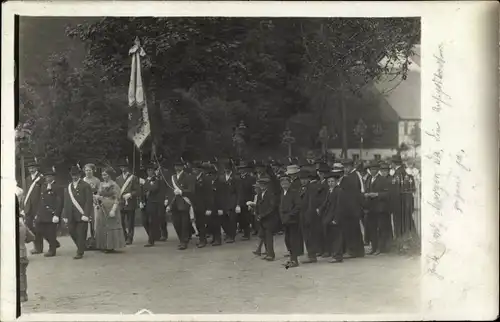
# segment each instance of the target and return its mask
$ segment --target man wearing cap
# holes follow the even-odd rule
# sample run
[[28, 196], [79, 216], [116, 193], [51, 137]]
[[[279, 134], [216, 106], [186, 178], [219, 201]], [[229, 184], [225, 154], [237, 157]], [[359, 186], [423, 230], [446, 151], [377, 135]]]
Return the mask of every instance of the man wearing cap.
[[246, 203], [253, 200], [254, 190], [255, 178], [250, 175], [249, 171], [252, 167], [246, 162], [241, 162], [238, 168], [240, 175], [238, 182], [239, 186], [237, 190], [238, 193], [237, 198], [237, 205], [240, 209], [239, 217], [239, 221], [240, 227], [243, 231], [243, 239], [246, 240], [250, 239], [250, 233], [251, 215]]
[[388, 175], [389, 171], [389, 165], [383, 162], [380, 166], [380, 172], [372, 177], [365, 195], [368, 204], [367, 206], [369, 210], [368, 217], [368, 227], [371, 239], [371, 255], [389, 251], [390, 242], [392, 238], [392, 232], [390, 212], [391, 208], [390, 201], [391, 180]]
[[40, 202], [35, 221], [36, 230], [35, 237], [35, 249], [43, 251], [43, 238], [49, 243], [49, 251], [43, 256], [48, 257], [52, 257], [56, 255], [56, 250], [58, 246], [57, 235], [57, 228], [61, 218], [64, 196], [64, 187], [63, 187], [55, 182], [55, 173], [53, 169], [46, 169], [44, 172], [44, 181], [41, 187]]
[[241, 205], [237, 205], [238, 191], [238, 187], [239, 185], [238, 180], [233, 173], [232, 162], [225, 160], [222, 165], [224, 170], [222, 175], [218, 177], [215, 183], [216, 197], [216, 203], [217, 213], [221, 219], [221, 225], [225, 234], [225, 241], [228, 243], [234, 243], [236, 234], [237, 224], [237, 216], [241, 211]]
[[303, 242], [300, 230], [300, 208], [301, 204], [300, 189], [296, 190], [291, 188], [291, 178], [285, 174], [280, 179], [282, 190], [279, 209], [280, 217], [285, 229], [285, 242], [290, 253], [290, 261], [285, 264], [289, 268], [298, 266], [298, 258], [301, 254]]
[[163, 192], [161, 188], [161, 180], [156, 176], [155, 171], [156, 164], [151, 163], [146, 166], [146, 172], [147, 176], [142, 187], [143, 190], [141, 203], [142, 215], [142, 222], [148, 236], [148, 241], [145, 247], [152, 247], [160, 238], [160, 217], [162, 213], [164, 198]]
[[346, 206], [348, 203], [343, 190], [338, 184], [339, 179], [343, 176], [343, 169], [334, 167], [333, 171], [327, 174], [326, 175], [329, 188], [325, 202], [321, 209], [323, 224], [326, 232], [325, 237], [327, 244], [328, 253], [334, 258], [329, 262], [334, 263], [338, 263], [343, 262], [343, 244], [345, 231], [344, 228], [345, 219], [348, 216]]
[[116, 182], [120, 188], [120, 202], [122, 225], [127, 246], [133, 243], [135, 227], [135, 213], [138, 206], [138, 198], [140, 194], [140, 184], [138, 178], [130, 172], [130, 168], [127, 161], [121, 162], [119, 166], [122, 173], [116, 178]]
[[413, 177], [407, 173], [404, 165], [401, 156], [398, 154], [393, 156], [391, 160], [394, 173], [392, 176], [392, 207], [395, 238], [399, 237], [410, 231], [413, 227], [413, 221], [412, 217], [414, 206], [413, 194], [415, 190], [415, 181]]
[[174, 195], [168, 203], [167, 212], [172, 212], [172, 219], [175, 230], [179, 239], [178, 249], [183, 250], [187, 249], [189, 240], [191, 235], [192, 222], [195, 218], [193, 206], [191, 199], [194, 192], [195, 186], [194, 178], [189, 174], [184, 171], [185, 167], [183, 161], [176, 161], [174, 165], [175, 174], [172, 175], [170, 183], [174, 189]]
[[[30, 231], [36, 233], [35, 223], [35, 219], [36, 213], [39, 208], [40, 199], [41, 187], [43, 180], [43, 176], [40, 172], [38, 163], [34, 161], [28, 164], [28, 170], [29, 174], [26, 179], [27, 189], [28, 189], [24, 198], [24, 205], [23, 209], [25, 218], [26, 225]], [[37, 245], [35, 243], [34, 248], [31, 252], [33, 254], [40, 254], [43, 250], [37, 249]]]
[[81, 172], [79, 168], [75, 166], [73, 166], [70, 171], [72, 181], [65, 190], [63, 210], [63, 221], [68, 224], [69, 233], [73, 241], [77, 247], [77, 252], [74, 259], [82, 259], [86, 247], [86, 240], [88, 229], [88, 223], [94, 212], [93, 205], [93, 195], [91, 186], [81, 179]]
[[343, 229], [345, 233], [344, 235], [346, 248], [352, 257], [362, 257], [365, 255], [363, 238], [361, 230], [361, 220], [363, 213], [364, 194], [365, 190], [363, 181], [361, 175], [354, 167], [354, 163], [352, 159], [346, 159], [341, 163], [344, 167], [344, 175], [341, 180], [340, 185], [342, 188], [347, 199], [347, 205], [349, 216], [344, 221]]
[[199, 235], [199, 241], [197, 247], [202, 248], [206, 246], [207, 242], [207, 225], [213, 217], [216, 217], [214, 206], [214, 193], [211, 179], [206, 174], [209, 170], [208, 166], [204, 165], [200, 162], [194, 162], [192, 166], [193, 175], [195, 176], [195, 188], [193, 198], [193, 204], [195, 215], [195, 222]]
[[274, 194], [269, 189], [271, 182], [270, 178], [266, 177], [262, 177], [256, 181], [259, 186], [261, 191], [257, 196], [256, 209], [256, 215], [261, 227], [267, 254], [263, 259], [268, 261], [272, 261], [275, 259], [274, 244], [274, 238], [273, 234], [278, 220], [276, 210], [276, 199]]

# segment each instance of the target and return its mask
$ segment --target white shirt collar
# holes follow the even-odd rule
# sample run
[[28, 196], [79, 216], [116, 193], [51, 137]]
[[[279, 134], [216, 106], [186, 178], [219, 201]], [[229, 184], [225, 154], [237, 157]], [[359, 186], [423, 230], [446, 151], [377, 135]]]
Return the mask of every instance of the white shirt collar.
[[180, 172], [176, 174], [178, 180], [180, 177], [183, 173], [183, 171]]
[[38, 171], [33, 174], [31, 174], [31, 176], [32, 180], [36, 178], [38, 176], [39, 172]]

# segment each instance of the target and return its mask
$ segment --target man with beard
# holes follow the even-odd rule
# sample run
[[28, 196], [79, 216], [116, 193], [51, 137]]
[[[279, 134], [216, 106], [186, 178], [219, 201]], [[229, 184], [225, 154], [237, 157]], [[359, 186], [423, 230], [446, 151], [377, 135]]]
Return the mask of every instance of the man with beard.
[[[28, 164], [28, 169], [29, 175], [26, 179], [27, 187], [28, 189], [24, 198], [23, 216], [24, 215], [27, 228], [36, 235], [35, 221], [35, 217], [39, 207], [42, 182], [43, 182], [43, 175], [39, 170], [39, 166], [35, 159], [35, 161]], [[34, 249], [30, 251], [33, 254], [40, 254], [43, 252], [40, 248], [41, 245], [34, 243]]]
[[237, 201], [237, 206], [240, 210], [239, 216], [239, 221], [240, 227], [243, 232], [243, 240], [250, 240], [250, 231], [251, 215], [246, 203], [253, 200], [255, 179], [249, 174], [250, 166], [247, 162], [241, 162], [238, 168], [240, 175], [238, 182], [239, 183]]
[[368, 215], [369, 221], [368, 229], [370, 230], [371, 242], [372, 249], [371, 250], [370, 255], [377, 255], [389, 251], [390, 242], [392, 238], [392, 232], [390, 212], [390, 198], [391, 180], [388, 175], [389, 171], [389, 165], [383, 162], [380, 166], [380, 172], [373, 176], [364, 197], [368, 199], [368, 207], [369, 211]]
[[49, 243], [49, 251], [43, 256], [48, 257], [52, 257], [56, 255], [56, 250], [59, 244], [57, 240], [57, 228], [60, 221], [63, 206], [64, 188], [55, 182], [55, 173], [53, 169], [47, 169], [44, 173], [45, 182], [42, 185], [39, 206], [35, 220], [36, 229], [35, 240], [36, 249], [43, 251], [43, 238]]
[[174, 162], [174, 169], [175, 173], [171, 176], [171, 181], [170, 183], [174, 189], [173, 196], [169, 201], [167, 207], [167, 212], [172, 212], [172, 219], [175, 230], [179, 240], [178, 250], [183, 250], [187, 249], [189, 240], [191, 233], [192, 221], [194, 221], [194, 212], [191, 199], [194, 191], [194, 181], [190, 174], [185, 173], [184, 163], [180, 161]]
[[207, 244], [207, 225], [212, 217], [218, 216], [217, 215], [214, 210], [214, 201], [212, 181], [205, 173], [208, 169], [207, 167], [200, 162], [194, 162], [192, 168], [193, 174], [195, 177], [195, 187], [193, 201], [193, 205], [195, 213], [195, 222], [199, 237], [198, 248], [204, 248]]
[[342, 162], [344, 169], [344, 175], [341, 179], [340, 186], [343, 190], [344, 194], [348, 201], [346, 206], [348, 214], [345, 218], [343, 227], [345, 243], [346, 248], [352, 257], [365, 257], [363, 238], [361, 231], [360, 220], [363, 213], [362, 208], [364, 200], [364, 183], [360, 174], [354, 167], [353, 160], [347, 159]]

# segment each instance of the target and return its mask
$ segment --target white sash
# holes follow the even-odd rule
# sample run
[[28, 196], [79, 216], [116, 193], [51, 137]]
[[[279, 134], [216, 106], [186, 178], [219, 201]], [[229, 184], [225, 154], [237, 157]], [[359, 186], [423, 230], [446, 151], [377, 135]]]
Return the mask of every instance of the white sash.
[[80, 212], [82, 216], [84, 215], [84, 211], [80, 205], [74, 197], [72, 190], [72, 183], [70, 183], [68, 187], [68, 190], [70, 198], [72, 202], [76, 209]]
[[39, 180], [40, 180], [41, 176], [40, 174], [32, 183], [28, 191], [24, 200], [24, 204], [26, 207], [27, 203], [27, 202], [34, 188], [34, 187]]
[[132, 180], [133, 177], [132, 173], [127, 179], [124, 184], [121, 188], [120, 195], [124, 195], [123, 194], [125, 190], [129, 185]]
[[361, 188], [361, 193], [364, 193], [365, 191], [363, 180], [361, 174], [357, 171], [354, 172], [357, 174], [357, 175], [360, 182]]
[[[184, 196], [182, 196], [182, 197], [186, 203], [190, 206], [189, 212], [190, 214], [190, 218], [193, 219], [194, 219], [194, 212], [192, 204], [189, 198]], [[173, 185], [175, 189], [180, 190], [181, 190], [177, 185], [174, 179], [175, 174], [174, 174], [171, 179]]]

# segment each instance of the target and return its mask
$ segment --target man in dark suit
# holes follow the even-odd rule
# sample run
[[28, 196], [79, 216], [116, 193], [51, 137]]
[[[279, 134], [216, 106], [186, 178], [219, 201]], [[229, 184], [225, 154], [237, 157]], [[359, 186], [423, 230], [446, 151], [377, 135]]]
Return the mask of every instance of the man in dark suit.
[[152, 247], [160, 238], [160, 217], [163, 213], [164, 205], [164, 192], [161, 188], [161, 179], [156, 176], [155, 171], [156, 164], [148, 164], [146, 167], [147, 177], [142, 187], [143, 190], [141, 203], [142, 215], [142, 222], [148, 236], [148, 241], [145, 247]]
[[[30, 231], [36, 234], [35, 220], [36, 214], [39, 208], [41, 188], [43, 181], [43, 176], [39, 169], [39, 164], [35, 161], [28, 164], [28, 170], [29, 174], [26, 179], [27, 191], [24, 197], [24, 201], [23, 212], [25, 219], [26, 225]], [[34, 243], [34, 249], [30, 252], [33, 254], [38, 254], [43, 253], [39, 243]]]
[[[370, 198], [367, 198], [365, 193], [365, 197], [363, 205], [363, 221], [365, 229], [364, 236], [364, 241], [365, 245], [370, 245], [372, 241], [371, 237], [371, 233], [374, 229], [374, 224], [376, 228], [377, 222], [376, 216], [370, 216], [370, 204], [371, 202]], [[379, 161], [374, 160], [367, 165], [368, 174], [364, 180], [365, 188], [365, 192], [371, 192], [370, 188], [372, 184], [379, 176], [379, 169], [380, 171]]]
[[333, 171], [325, 175], [327, 179], [329, 188], [325, 202], [321, 209], [322, 216], [322, 220], [326, 233], [325, 238], [329, 244], [328, 249], [333, 258], [330, 262], [333, 263], [338, 263], [343, 262], [343, 254], [344, 250], [343, 243], [345, 239], [343, 234], [347, 233], [344, 229], [344, 225], [346, 218], [348, 218], [346, 206], [348, 203], [344, 192], [338, 183], [343, 174], [343, 169], [341, 168], [334, 167]]
[[43, 251], [43, 238], [49, 243], [49, 251], [43, 256], [48, 257], [52, 257], [56, 255], [56, 250], [59, 244], [57, 240], [57, 228], [61, 218], [64, 196], [64, 187], [55, 182], [55, 173], [53, 169], [48, 169], [44, 171], [44, 178], [45, 180], [41, 188], [41, 193], [39, 205], [35, 221], [36, 230], [35, 239], [35, 248]]
[[127, 161], [120, 163], [120, 170], [123, 173], [116, 178], [116, 182], [120, 188], [120, 198], [121, 214], [122, 226], [127, 246], [133, 243], [135, 227], [135, 215], [138, 205], [138, 199], [140, 195], [140, 184], [138, 178], [130, 172], [130, 168]]
[[392, 230], [390, 212], [390, 198], [391, 180], [388, 176], [389, 170], [389, 165], [383, 162], [380, 166], [380, 173], [376, 175], [372, 178], [364, 197], [367, 198], [367, 206], [369, 210], [368, 215], [369, 222], [368, 229], [370, 230], [371, 242], [371, 255], [377, 255], [381, 252], [389, 252], [390, 241], [392, 238]]
[[163, 205], [160, 210], [159, 217], [160, 232], [160, 236], [159, 241], [166, 241], [168, 238], [168, 224], [166, 211], [166, 207], [168, 204], [168, 196], [169, 188], [167, 184], [170, 177], [169, 172], [168, 174], [166, 162], [157, 165], [155, 172], [156, 177], [161, 181], [159, 182], [161, 193], [163, 200]]
[[94, 210], [93, 207], [93, 193], [90, 185], [85, 182], [81, 179], [81, 172], [79, 168], [73, 166], [70, 171], [72, 181], [65, 191], [63, 211], [63, 221], [68, 224], [69, 233], [77, 248], [77, 252], [74, 259], [82, 259], [86, 247], [86, 240], [88, 228], [88, 221], [92, 218]]
[[192, 221], [195, 219], [192, 201], [195, 185], [193, 177], [184, 171], [185, 168], [183, 162], [178, 161], [174, 163], [175, 174], [171, 175], [171, 184], [174, 189], [174, 196], [168, 200], [167, 212], [172, 212], [172, 218], [173, 224], [180, 242], [178, 249], [183, 250], [187, 249], [188, 244], [191, 234]]
[[199, 241], [197, 247], [202, 248], [206, 246], [207, 242], [207, 226], [212, 216], [216, 216], [214, 209], [214, 193], [211, 179], [204, 173], [209, 169], [200, 162], [194, 162], [192, 166], [193, 175], [195, 176], [195, 187], [193, 199], [193, 204], [195, 215], [195, 222], [199, 235]]
[[226, 161], [222, 163], [224, 173], [218, 177], [215, 183], [216, 197], [216, 203], [217, 213], [221, 219], [221, 224], [226, 236], [225, 241], [228, 243], [234, 243], [237, 229], [237, 223], [236, 212], [241, 212], [241, 206], [237, 208], [238, 187], [239, 183], [238, 180], [233, 173], [232, 165], [230, 161]]
[[317, 263], [317, 255], [320, 251], [319, 237], [317, 233], [317, 226], [316, 222], [319, 218], [315, 207], [313, 207], [313, 202], [316, 193], [317, 175], [314, 171], [308, 171], [301, 169], [299, 176], [301, 181], [302, 186], [300, 191], [301, 201], [300, 214], [301, 228], [307, 252], [307, 259], [302, 262], [306, 264], [311, 263]]
[[415, 182], [413, 176], [407, 173], [405, 165], [403, 163], [400, 155], [394, 155], [391, 160], [394, 173], [392, 176], [392, 199], [392, 208], [394, 225], [395, 237], [400, 237], [414, 228], [412, 216], [414, 208], [414, 201], [413, 194], [415, 190]]
[[345, 245], [351, 256], [352, 257], [362, 257], [365, 255], [364, 250], [364, 246], [360, 220], [363, 213], [362, 208], [364, 201], [364, 183], [360, 174], [354, 167], [354, 162], [350, 158], [342, 161], [344, 168], [344, 175], [341, 179], [340, 185], [348, 201], [347, 205], [349, 216], [344, 221], [344, 231]]
[[285, 240], [288, 245], [290, 254], [290, 260], [285, 265], [286, 267], [291, 268], [299, 266], [298, 258], [301, 254], [301, 250], [303, 241], [300, 231], [300, 204], [301, 206], [300, 190], [291, 189], [291, 177], [284, 175], [280, 179], [282, 190], [280, 201], [279, 212], [282, 224], [284, 225], [285, 233]]
[[[314, 202], [316, 209], [317, 209], [325, 202], [329, 187], [327, 181], [326, 175], [331, 172], [331, 168], [326, 163], [321, 160], [318, 160], [317, 165], [317, 174], [319, 179], [316, 185], [316, 193], [315, 197]], [[327, 258], [331, 256], [329, 249], [330, 244], [326, 239], [326, 234], [325, 227], [321, 220], [321, 212], [318, 212], [319, 216], [313, 220], [315, 229], [315, 233], [318, 237], [319, 246], [319, 250], [322, 257]]]
[[262, 177], [256, 181], [261, 191], [257, 197], [256, 210], [257, 219], [260, 223], [267, 254], [263, 259], [269, 261], [274, 261], [275, 257], [274, 246], [274, 238], [273, 234], [278, 221], [278, 215], [276, 212], [276, 196], [268, 189], [271, 182], [270, 178]]
[[240, 211], [238, 215], [239, 217], [240, 228], [242, 229], [243, 233], [243, 239], [246, 240], [250, 239], [250, 234], [251, 214], [246, 204], [249, 201], [253, 201], [254, 191], [255, 178], [250, 175], [249, 172], [251, 170], [251, 166], [246, 162], [241, 162], [238, 168], [240, 174], [239, 183], [237, 199], [237, 207]]

